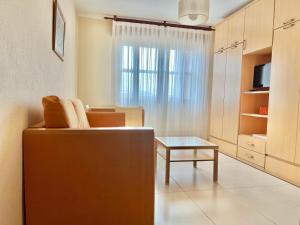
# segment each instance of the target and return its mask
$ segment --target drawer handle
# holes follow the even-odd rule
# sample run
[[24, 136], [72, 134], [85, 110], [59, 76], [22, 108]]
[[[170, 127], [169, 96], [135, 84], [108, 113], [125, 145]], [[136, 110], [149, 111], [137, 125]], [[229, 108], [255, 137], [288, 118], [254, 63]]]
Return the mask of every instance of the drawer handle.
[[297, 20], [295, 18], [291, 18], [293, 19], [290, 19], [284, 22], [283, 23], [284, 26], [291, 23], [293, 23]]
[[248, 153], [247, 152], [246, 157], [248, 157], [250, 159], [254, 159], [254, 156]]
[[255, 144], [253, 143], [247, 142], [249, 143], [247, 143], [249, 147], [255, 147]]

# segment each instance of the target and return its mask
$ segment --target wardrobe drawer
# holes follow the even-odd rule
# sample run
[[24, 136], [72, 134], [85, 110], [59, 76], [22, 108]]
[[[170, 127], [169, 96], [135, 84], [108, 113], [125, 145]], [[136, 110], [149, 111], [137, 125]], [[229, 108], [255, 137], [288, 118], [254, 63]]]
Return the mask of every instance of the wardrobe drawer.
[[239, 158], [246, 161], [250, 162], [261, 167], [264, 167], [265, 165], [265, 155], [260, 154], [253, 151], [248, 150], [241, 147], [239, 147], [238, 150], [238, 158]]
[[276, 176], [294, 184], [300, 187], [300, 165], [292, 164], [274, 158], [269, 156], [266, 156], [266, 166], [265, 164], [266, 171]]
[[249, 150], [251, 150], [264, 155], [266, 151], [266, 143], [264, 140], [248, 135], [239, 135], [238, 140], [238, 144], [239, 146]]
[[221, 152], [232, 157], [236, 158], [237, 154], [237, 145], [230, 143], [227, 142], [213, 137], [210, 137], [210, 142], [211, 142], [218, 145], [219, 147], [219, 152]]

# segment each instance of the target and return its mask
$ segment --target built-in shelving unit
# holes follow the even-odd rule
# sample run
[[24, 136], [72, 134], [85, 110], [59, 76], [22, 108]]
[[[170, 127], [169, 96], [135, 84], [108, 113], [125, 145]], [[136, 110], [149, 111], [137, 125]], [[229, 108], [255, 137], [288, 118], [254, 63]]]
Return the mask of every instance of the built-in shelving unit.
[[269, 103], [269, 90], [254, 91], [250, 90], [253, 88], [253, 80], [254, 70], [255, 66], [271, 62], [271, 52], [264, 54], [258, 54], [244, 55], [243, 57], [242, 72], [240, 110], [240, 117], [239, 134], [244, 134], [248, 135], [257, 134], [266, 134], [267, 132], [268, 115], [264, 115], [260, 114], [260, 107], [268, 107]]
[[263, 54], [259, 53], [243, 56], [241, 88], [240, 105], [240, 121], [239, 126], [238, 147], [237, 158], [243, 161], [261, 169], [265, 168], [265, 160], [267, 137], [268, 115], [260, 113], [264, 109], [269, 107], [269, 90], [260, 90], [252, 91], [255, 66], [265, 64], [271, 62], [271, 52]]

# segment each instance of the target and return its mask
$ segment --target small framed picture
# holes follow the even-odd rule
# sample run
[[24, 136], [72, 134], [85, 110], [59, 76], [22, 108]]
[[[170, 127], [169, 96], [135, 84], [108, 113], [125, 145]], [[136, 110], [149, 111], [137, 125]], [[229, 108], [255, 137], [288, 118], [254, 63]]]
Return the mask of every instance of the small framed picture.
[[62, 61], [64, 60], [65, 35], [66, 29], [66, 24], [65, 19], [63, 15], [62, 11], [58, 3], [58, 0], [54, 0], [53, 5], [53, 31], [52, 44], [52, 48], [53, 50]]

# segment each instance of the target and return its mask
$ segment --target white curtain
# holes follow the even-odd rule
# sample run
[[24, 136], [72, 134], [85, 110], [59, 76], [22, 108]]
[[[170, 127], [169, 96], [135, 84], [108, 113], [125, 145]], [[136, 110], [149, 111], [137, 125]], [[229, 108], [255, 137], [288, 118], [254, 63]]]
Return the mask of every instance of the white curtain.
[[140, 24], [121, 22], [114, 22], [113, 27], [114, 48], [113, 71], [114, 76], [113, 83], [116, 104], [124, 106], [143, 106], [145, 110], [145, 122], [146, 126], [154, 127], [156, 135], [181, 136], [196, 136], [208, 138], [209, 112], [210, 80], [210, 68], [212, 57], [213, 32]]

